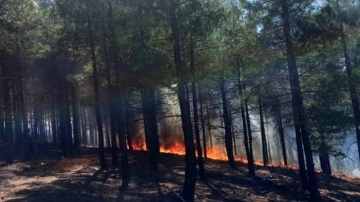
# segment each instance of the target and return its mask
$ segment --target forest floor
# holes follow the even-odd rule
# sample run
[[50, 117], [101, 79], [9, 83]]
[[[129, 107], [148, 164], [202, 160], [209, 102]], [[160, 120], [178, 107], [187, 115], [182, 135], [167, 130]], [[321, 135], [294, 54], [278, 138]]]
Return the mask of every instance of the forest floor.
[[[127, 186], [121, 186], [121, 170], [117, 168], [101, 171], [99, 169], [96, 149], [82, 148], [68, 158], [59, 158], [61, 151], [48, 149], [44, 151], [36, 151], [34, 160], [26, 162], [18, 161], [11, 165], [0, 164], [0, 202], [7, 201], [47, 201], [51, 202], [60, 201], [75, 202], [90, 201], [182, 201], [177, 197], [182, 187], [184, 172], [184, 157], [171, 154], [161, 154], [159, 168], [157, 172], [147, 169], [148, 161], [148, 153], [141, 151], [134, 151], [129, 154], [129, 159], [131, 176]], [[256, 167], [257, 177], [251, 178], [247, 176], [247, 166], [239, 163], [237, 170], [231, 170], [226, 162], [207, 160], [206, 165], [208, 179], [206, 183], [197, 180], [195, 201], [209, 202], [214, 201], [308, 201], [308, 193], [300, 189], [297, 172], [293, 170], [281, 168], [272, 168]], [[355, 179], [344, 177], [332, 177], [328, 179], [322, 174], [317, 174], [320, 181], [320, 191], [325, 201], [360, 201], [360, 179]], [[107, 160], [110, 166], [111, 159], [109, 155]]]

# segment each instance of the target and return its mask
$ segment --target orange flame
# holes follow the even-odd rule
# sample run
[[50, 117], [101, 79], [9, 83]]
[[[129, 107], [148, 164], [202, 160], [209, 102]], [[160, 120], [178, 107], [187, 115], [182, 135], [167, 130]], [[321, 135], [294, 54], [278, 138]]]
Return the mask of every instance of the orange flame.
[[[183, 142], [180, 140], [173, 140], [175, 141], [165, 143], [160, 145], [160, 152], [163, 153], [168, 153], [180, 155], [185, 155], [185, 148]], [[207, 148], [207, 158], [214, 160], [227, 161], [228, 159], [226, 152], [220, 147], [216, 146], [217, 147]], [[132, 141], [132, 145], [134, 150], [145, 151], [147, 150], [147, 148], [145, 139], [145, 135], [141, 135], [140, 137], [135, 140]], [[285, 166], [284, 162], [282, 160], [279, 164], [271, 162], [266, 166], [271, 167], [282, 167], [295, 170], [298, 170], [298, 166], [293, 164], [289, 164]], [[249, 163], [247, 159], [239, 156], [235, 156], [235, 161], [240, 162], [245, 164]], [[264, 166], [262, 161], [254, 161], [254, 165], [260, 166]]]

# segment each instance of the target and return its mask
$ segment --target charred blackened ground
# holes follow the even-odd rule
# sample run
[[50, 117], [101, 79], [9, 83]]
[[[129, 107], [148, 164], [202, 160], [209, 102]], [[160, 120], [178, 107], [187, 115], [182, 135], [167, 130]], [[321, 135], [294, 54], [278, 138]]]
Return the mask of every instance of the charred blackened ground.
[[[144, 151], [134, 151], [129, 154], [130, 179], [127, 183], [122, 183], [121, 169], [113, 167], [108, 170], [99, 170], [96, 149], [82, 148], [78, 151], [73, 151], [68, 158], [60, 158], [61, 150], [48, 148], [36, 151], [36, 159], [28, 162], [17, 162], [11, 165], [0, 165], [0, 201], [181, 201], [180, 190], [183, 182], [184, 168], [184, 157], [180, 155], [161, 153], [160, 158], [161, 162], [157, 172], [147, 168], [148, 154]], [[308, 193], [302, 190], [299, 183], [297, 170], [273, 167], [256, 167], [256, 177], [248, 177], [246, 164], [237, 163], [237, 170], [230, 169], [225, 161], [206, 160], [205, 164], [207, 171], [207, 182], [197, 181], [195, 201], [309, 201]], [[360, 201], [360, 180], [343, 176], [331, 177], [327, 178], [324, 174], [318, 174], [320, 185], [320, 191], [325, 201]], [[111, 162], [109, 154], [106, 161]]]

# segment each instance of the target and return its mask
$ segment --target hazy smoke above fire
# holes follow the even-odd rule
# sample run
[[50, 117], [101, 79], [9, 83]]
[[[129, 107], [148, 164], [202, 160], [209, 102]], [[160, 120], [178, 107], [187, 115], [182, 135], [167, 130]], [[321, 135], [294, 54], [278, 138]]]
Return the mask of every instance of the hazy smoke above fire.
[[[181, 123], [180, 110], [176, 96], [174, 96], [168, 88], [161, 91], [163, 99], [158, 107], [158, 128], [161, 148], [161, 152], [181, 154], [185, 153], [183, 141], [183, 136]], [[359, 163], [357, 155], [357, 147], [354, 133], [347, 133], [343, 144], [337, 146], [337, 149], [345, 155], [341, 158], [331, 156], [330, 159], [332, 168], [335, 173], [354, 176], [360, 178], [360, 174]], [[211, 130], [205, 127], [207, 147], [207, 154], [208, 158], [220, 160], [227, 160], [227, 156], [225, 150], [223, 128], [219, 108], [212, 113], [218, 113], [217, 118], [210, 118], [209, 122], [211, 126]], [[270, 165], [277, 166], [283, 165], [279, 136], [275, 126], [275, 122], [271, 117], [267, 117], [265, 122], [266, 130], [266, 134], [268, 145], [268, 150]], [[242, 125], [240, 117], [233, 120], [234, 127], [233, 129], [235, 140], [234, 148], [236, 156], [236, 161], [247, 162], [245, 154]], [[251, 115], [251, 122], [253, 133], [253, 148], [255, 164], [262, 165], [262, 158], [260, 129], [259, 118], [255, 113]], [[285, 130], [285, 137], [288, 161], [292, 168], [297, 167], [297, 152], [295, 140], [294, 128], [288, 127]], [[142, 123], [139, 123], [137, 133], [133, 135], [132, 142], [135, 149], [146, 150], [145, 136]], [[315, 167], [320, 170], [318, 156], [314, 154]]]

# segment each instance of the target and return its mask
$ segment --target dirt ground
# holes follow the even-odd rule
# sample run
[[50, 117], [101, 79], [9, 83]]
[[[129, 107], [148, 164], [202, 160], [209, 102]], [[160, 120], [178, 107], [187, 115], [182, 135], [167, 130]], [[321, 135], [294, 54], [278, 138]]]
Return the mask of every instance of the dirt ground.
[[[182, 201], [178, 196], [182, 187], [184, 172], [184, 157], [170, 154], [161, 154], [159, 170], [157, 172], [147, 169], [148, 161], [148, 153], [141, 151], [133, 151], [129, 155], [131, 177], [127, 185], [122, 187], [121, 170], [117, 168], [101, 171], [99, 170], [96, 149], [83, 148], [68, 158], [60, 158], [60, 150], [36, 151], [34, 160], [26, 162], [17, 161], [11, 165], [0, 164], [0, 202], [7, 201], [46, 201], [53, 202], [58, 201], [75, 202], [89, 201]], [[226, 162], [214, 161], [207, 161], [206, 165], [208, 182], [197, 181], [195, 201], [209, 202], [214, 201], [308, 201], [308, 193], [300, 189], [296, 171], [282, 168], [269, 168], [257, 167], [256, 171], [257, 177], [249, 178], [246, 174], [246, 165], [238, 164], [238, 170], [231, 170]], [[360, 180], [343, 177], [332, 177], [327, 180], [325, 176], [319, 174], [320, 190], [325, 201], [360, 201]], [[110, 154], [107, 159], [110, 166]]]

